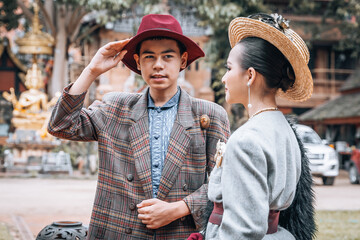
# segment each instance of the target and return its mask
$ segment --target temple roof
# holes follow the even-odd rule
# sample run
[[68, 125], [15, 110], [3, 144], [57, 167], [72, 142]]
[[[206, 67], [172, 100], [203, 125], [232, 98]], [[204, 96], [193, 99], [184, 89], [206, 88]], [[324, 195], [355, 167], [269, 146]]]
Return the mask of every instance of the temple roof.
[[327, 119], [334, 119], [338, 118], [338, 119], [354, 117], [360, 117], [360, 93], [355, 93], [351, 94], [342, 95], [319, 106], [301, 115], [299, 118], [300, 121], [321, 121]]
[[342, 86], [340, 89], [341, 92], [346, 91], [352, 90], [355, 89], [360, 88], [360, 66], [358, 66], [358, 67], [353, 74], [350, 75], [346, 81]]

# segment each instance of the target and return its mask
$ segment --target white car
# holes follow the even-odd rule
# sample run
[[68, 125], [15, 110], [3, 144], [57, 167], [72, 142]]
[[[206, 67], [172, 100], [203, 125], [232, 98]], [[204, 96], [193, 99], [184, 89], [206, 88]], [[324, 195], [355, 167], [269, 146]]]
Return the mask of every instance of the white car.
[[337, 152], [332, 148], [324, 144], [318, 134], [311, 128], [307, 126], [298, 124], [297, 123], [296, 128], [297, 132], [300, 138], [303, 143], [306, 150], [306, 154], [310, 162], [310, 169], [313, 176], [317, 177], [321, 177], [324, 185], [333, 185], [335, 178], [339, 173], [339, 162]]

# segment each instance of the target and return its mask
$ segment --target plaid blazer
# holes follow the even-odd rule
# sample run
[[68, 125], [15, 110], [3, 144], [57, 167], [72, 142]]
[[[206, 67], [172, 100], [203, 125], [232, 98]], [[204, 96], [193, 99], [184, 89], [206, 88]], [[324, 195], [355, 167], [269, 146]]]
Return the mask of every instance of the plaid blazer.
[[[147, 229], [145, 225], [138, 219], [136, 205], [143, 200], [152, 198], [152, 186], [149, 135], [149, 124], [147, 106], [147, 94], [111, 93], [105, 95], [102, 101], [96, 101], [87, 109], [83, 107], [85, 93], [78, 95], [71, 95], [67, 93], [71, 85], [65, 88], [61, 97], [54, 108], [48, 127], [49, 133], [60, 138], [81, 141], [98, 141], [99, 155], [99, 167], [98, 182], [89, 230], [89, 239], [185, 239], [193, 232], [206, 227], [205, 208], [208, 202], [207, 195], [207, 176], [214, 166], [213, 158], [218, 140], [226, 141], [229, 135], [229, 123], [226, 111], [217, 104], [191, 97], [185, 91], [181, 90], [177, 114], [172, 130], [168, 149], [164, 164], [157, 198], [169, 202], [184, 200], [192, 213], [156, 230]], [[210, 126], [204, 130], [200, 125], [200, 118], [204, 113], [210, 117]]]

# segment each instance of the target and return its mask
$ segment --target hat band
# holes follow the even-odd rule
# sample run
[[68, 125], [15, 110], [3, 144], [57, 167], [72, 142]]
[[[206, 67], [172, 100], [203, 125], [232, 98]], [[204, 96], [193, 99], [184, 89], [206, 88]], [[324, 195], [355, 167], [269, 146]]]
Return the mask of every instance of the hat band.
[[147, 29], [146, 31], [155, 30], [165, 30], [169, 31], [174, 32], [173, 30], [166, 28], [149, 28], [151, 29]]

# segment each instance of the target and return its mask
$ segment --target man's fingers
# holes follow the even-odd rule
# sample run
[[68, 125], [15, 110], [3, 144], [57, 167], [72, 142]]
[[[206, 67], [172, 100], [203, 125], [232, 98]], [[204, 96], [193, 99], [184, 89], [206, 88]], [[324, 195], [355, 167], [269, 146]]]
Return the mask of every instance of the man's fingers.
[[130, 40], [131, 39], [126, 39], [124, 40], [117, 41], [115, 42], [111, 42], [109, 45], [109, 47], [119, 52], [120, 51], [125, 47]]
[[142, 220], [149, 220], [150, 219], [148, 215], [144, 214], [138, 214], [138, 218]]
[[101, 52], [105, 55], [115, 55], [120, 52], [122, 51], [125, 46], [129, 41], [129, 39], [125, 39], [127, 40], [123, 40], [114, 42], [110, 42], [103, 46], [103, 51]]
[[158, 227], [154, 225], [153, 225], [150, 224], [145, 226], [149, 229], [157, 229]]
[[145, 207], [141, 208], [138, 208], [138, 213], [141, 214], [150, 214], [151, 212], [151, 208], [149, 207]]
[[157, 201], [157, 199], [146, 199], [148, 200], [143, 200], [141, 203], [137, 204], [137, 207], [140, 208], [147, 206], [150, 206], [156, 203]]
[[123, 58], [127, 52], [127, 50], [122, 50], [122, 51], [118, 53], [114, 56], [114, 60], [119, 62], [119, 61], [123, 59]]

